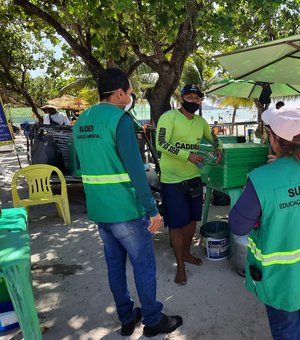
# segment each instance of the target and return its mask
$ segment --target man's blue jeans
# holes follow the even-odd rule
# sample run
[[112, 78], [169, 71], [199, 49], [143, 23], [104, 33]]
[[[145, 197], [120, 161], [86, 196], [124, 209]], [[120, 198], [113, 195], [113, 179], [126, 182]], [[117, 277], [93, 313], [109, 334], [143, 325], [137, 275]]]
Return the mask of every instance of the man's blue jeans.
[[158, 323], [162, 316], [161, 312], [163, 307], [162, 303], [156, 301], [156, 266], [151, 233], [148, 231], [149, 221], [147, 217], [137, 219], [118, 223], [98, 223], [100, 235], [104, 244], [104, 249], [108, 272], [109, 283], [117, 308], [119, 318], [122, 324], [126, 324], [134, 319], [133, 308], [134, 303], [131, 298], [128, 290], [126, 272], [126, 260], [128, 255], [133, 268], [135, 283], [142, 309], [143, 323], [146, 325], [154, 325]]
[[288, 312], [276, 309], [270, 306], [266, 305], [266, 309], [269, 321], [271, 332], [274, 340], [300, 340], [300, 311]]

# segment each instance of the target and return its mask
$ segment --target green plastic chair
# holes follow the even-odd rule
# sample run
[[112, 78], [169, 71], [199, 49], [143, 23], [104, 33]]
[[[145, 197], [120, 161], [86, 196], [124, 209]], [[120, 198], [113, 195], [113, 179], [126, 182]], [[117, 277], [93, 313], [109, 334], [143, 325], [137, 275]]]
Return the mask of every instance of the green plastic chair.
[[33, 294], [30, 267], [30, 239], [27, 231], [22, 231], [7, 227], [3, 229], [3, 216], [1, 213], [0, 224], [2, 224], [0, 235], [0, 277], [4, 278], [15, 311], [25, 340], [41, 340], [42, 337]]

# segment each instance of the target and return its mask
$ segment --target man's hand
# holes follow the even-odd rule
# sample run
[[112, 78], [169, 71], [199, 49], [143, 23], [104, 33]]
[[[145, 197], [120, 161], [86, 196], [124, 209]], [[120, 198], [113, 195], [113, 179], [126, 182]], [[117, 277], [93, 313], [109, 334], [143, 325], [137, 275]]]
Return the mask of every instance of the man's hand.
[[220, 150], [216, 150], [215, 153], [217, 157], [216, 164], [220, 164], [222, 160], [223, 156], [223, 152]]
[[205, 159], [205, 158], [199, 155], [194, 153], [190, 153], [188, 159], [191, 162], [197, 165], [198, 164]]
[[152, 217], [150, 217], [150, 225], [148, 226], [148, 230], [153, 233], [157, 231], [161, 228], [162, 221], [162, 217], [158, 212], [158, 214]]

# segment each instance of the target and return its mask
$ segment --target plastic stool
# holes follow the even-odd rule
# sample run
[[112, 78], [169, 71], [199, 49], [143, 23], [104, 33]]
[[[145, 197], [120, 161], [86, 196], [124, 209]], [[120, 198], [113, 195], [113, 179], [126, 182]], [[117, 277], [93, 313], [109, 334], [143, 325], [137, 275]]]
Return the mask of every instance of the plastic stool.
[[32, 287], [30, 268], [30, 242], [28, 233], [24, 230], [19, 232], [14, 232], [0, 233], [0, 276], [4, 278], [6, 283], [9, 294], [11, 299], [25, 340], [41, 340], [42, 338], [39, 322], [36, 310]]

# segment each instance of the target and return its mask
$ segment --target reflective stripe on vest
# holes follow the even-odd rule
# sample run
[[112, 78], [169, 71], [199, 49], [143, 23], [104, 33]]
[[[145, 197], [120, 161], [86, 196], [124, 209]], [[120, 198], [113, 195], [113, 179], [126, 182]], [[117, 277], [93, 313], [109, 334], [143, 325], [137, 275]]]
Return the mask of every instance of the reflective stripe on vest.
[[295, 251], [283, 252], [276, 252], [268, 254], [269, 255], [262, 254], [260, 248], [259, 250], [253, 240], [249, 236], [248, 238], [248, 246], [256, 259], [261, 262], [263, 266], [268, 266], [276, 264], [292, 264], [300, 261], [300, 249], [294, 250]]
[[121, 173], [123, 174], [105, 175], [82, 175], [82, 182], [86, 184], [112, 184], [124, 182], [130, 182], [130, 179], [128, 174], [126, 173]]

